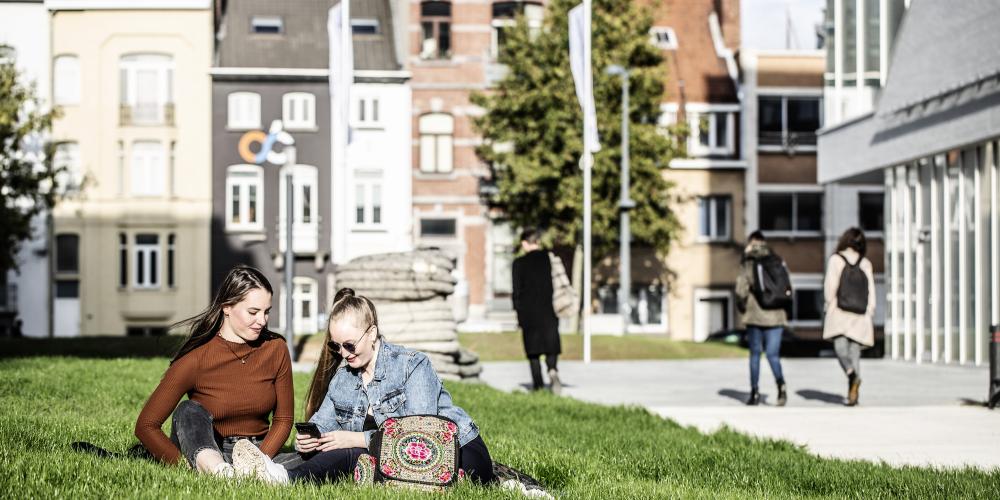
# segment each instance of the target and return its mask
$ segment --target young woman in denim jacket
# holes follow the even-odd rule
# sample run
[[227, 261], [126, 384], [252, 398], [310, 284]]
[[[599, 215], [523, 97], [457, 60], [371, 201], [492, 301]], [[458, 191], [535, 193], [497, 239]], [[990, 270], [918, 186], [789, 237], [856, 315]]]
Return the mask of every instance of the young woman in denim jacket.
[[236, 467], [270, 482], [309, 481], [313, 482], [332, 481], [351, 476], [360, 455], [366, 453], [372, 436], [387, 418], [431, 414], [449, 418], [458, 425], [462, 468], [471, 479], [483, 483], [494, 481], [492, 460], [475, 424], [465, 411], [454, 404], [426, 354], [386, 342], [379, 332], [375, 308], [370, 300], [345, 287], [336, 294], [330, 314], [328, 347], [321, 356], [307, 396], [306, 414], [310, 422], [317, 424], [322, 436], [317, 439], [296, 433], [296, 450], [311, 457], [293, 470], [276, 464], [253, 446], [236, 446], [247, 453], [233, 453]]

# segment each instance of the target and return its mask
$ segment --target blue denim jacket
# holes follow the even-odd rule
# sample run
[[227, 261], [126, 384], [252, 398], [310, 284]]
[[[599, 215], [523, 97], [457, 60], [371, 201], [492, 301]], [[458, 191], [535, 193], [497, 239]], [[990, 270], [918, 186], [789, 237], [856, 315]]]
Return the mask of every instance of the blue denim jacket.
[[[414, 415], [437, 415], [449, 418], [459, 426], [459, 445], [463, 446], [480, 435], [477, 426], [463, 409], [454, 405], [449, 392], [445, 389], [426, 354], [389, 343], [382, 339], [373, 377], [366, 388], [362, 382], [361, 374], [343, 363], [332, 378], [325, 399], [310, 421], [316, 423], [322, 433], [338, 430], [361, 432], [370, 405], [376, 423], [380, 426], [387, 418]], [[365, 431], [365, 440], [367, 445], [375, 431]]]

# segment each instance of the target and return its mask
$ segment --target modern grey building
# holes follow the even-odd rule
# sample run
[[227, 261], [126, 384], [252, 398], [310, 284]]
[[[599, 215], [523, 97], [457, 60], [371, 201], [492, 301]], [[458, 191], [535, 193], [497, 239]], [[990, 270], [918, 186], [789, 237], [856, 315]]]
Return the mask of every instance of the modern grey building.
[[[245, 0], [237, 2], [217, 2], [215, 63], [212, 71], [213, 91], [213, 149], [212, 286], [214, 291], [230, 268], [238, 264], [250, 264], [265, 272], [276, 292], [272, 300], [271, 327], [285, 332], [283, 271], [285, 244], [285, 169], [294, 168], [293, 224], [294, 278], [294, 331], [309, 334], [325, 327], [325, 311], [333, 292], [334, 233], [341, 218], [334, 205], [344, 203], [333, 183], [329, 37], [327, 25], [330, 9], [339, 2], [332, 0], [299, 0], [291, 1]], [[380, 82], [405, 83], [400, 74], [379, 72], [399, 69], [393, 39], [391, 11], [384, 0], [351, 3], [356, 15], [352, 15], [355, 69], [370, 71], [368, 76]], [[378, 208], [367, 207], [366, 217], [379, 219]], [[286, 143], [293, 141], [297, 153], [290, 159]], [[401, 200], [403, 214], [409, 211], [408, 197]], [[407, 99], [402, 110], [408, 121], [409, 109]], [[268, 148], [269, 136], [278, 138]], [[403, 165], [408, 165], [409, 147]]]
[[1000, 322], [1000, 178], [997, 141], [1000, 137], [1000, 52], [982, 48], [1000, 46], [1000, 12], [994, 0], [968, 0], [958, 8], [950, 2], [914, 0], [900, 23], [884, 86], [872, 111], [819, 132], [819, 176], [822, 181], [850, 181], [877, 174], [884, 178], [886, 202], [887, 349], [893, 358], [944, 363], [978, 364], [985, 363], [989, 326]]

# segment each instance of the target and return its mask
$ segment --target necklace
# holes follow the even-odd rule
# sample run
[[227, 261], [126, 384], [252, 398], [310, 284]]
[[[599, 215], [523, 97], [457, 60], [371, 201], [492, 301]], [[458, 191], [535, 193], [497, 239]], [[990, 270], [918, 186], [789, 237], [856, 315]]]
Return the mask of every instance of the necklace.
[[219, 336], [227, 347], [231, 352], [242, 364], [246, 364], [246, 359], [253, 353], [255, 349], [251, 347], [249, 352], [245, 356], [241, 357], [237, 354], [228, 341], [219, 334]]

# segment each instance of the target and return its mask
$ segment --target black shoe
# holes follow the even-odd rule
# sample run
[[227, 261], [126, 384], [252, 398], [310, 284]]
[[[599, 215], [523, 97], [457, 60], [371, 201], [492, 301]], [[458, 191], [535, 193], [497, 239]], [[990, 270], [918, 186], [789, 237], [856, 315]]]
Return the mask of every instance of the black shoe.
[[750, 406], [754, 406], [759, 405], [760, 401], [760, 395], [758, 389], [752, 389], [750, 396], [746, 403], [746, 405]]
[[787, 397], [786, 384], [782, 383], [778, 385], [778, 389], [777, 406], [785, 406], [787, 401]]
[[848, 377], [849, 386], [848, 389], [848, 399], [846, 405], [849, 406], [855, 406], [858, 404], [859, 394], [859, 389], [861, 382], [860, 378], [855, 373], [851, 373]]

